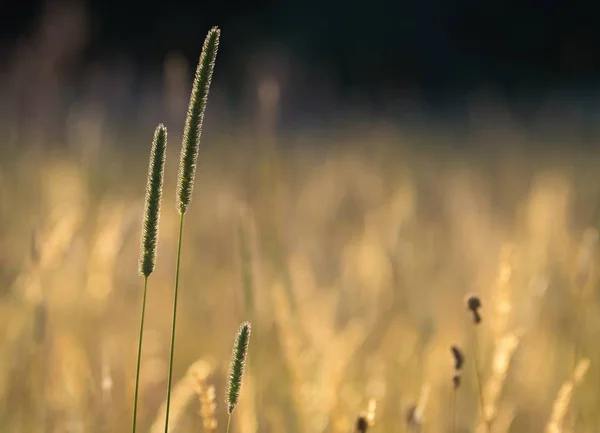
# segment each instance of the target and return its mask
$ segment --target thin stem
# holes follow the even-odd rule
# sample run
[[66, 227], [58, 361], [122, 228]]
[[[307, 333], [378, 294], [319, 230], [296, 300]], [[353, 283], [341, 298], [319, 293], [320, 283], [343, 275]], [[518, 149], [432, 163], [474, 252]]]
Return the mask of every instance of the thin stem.
[[579, 288], [579, 291], [577, 295], [576, 300], [577, 305], [576, 310], [579, 314], [575, 314], [574, 335], [573, 364], [572, 369], [573, 371], [577, 365], [578, 360], [580, 356], [581, 342], [581, 335], [584, 323], [585, 309], [584, 298], [582, 292], [584, 288]]
[[138, 401], [139, 381], [140, 373], [141, 357], [143, 336], [144, 324], [146, 305], [146, 300], [148, 280], [148, 276], [144, 276], [144, 284], [142, 306], [139, 335], [138, 346], [137, 358], [136, 375], [135, 383], [134, 402], [133, 412], [132, 433], [136, 432], [137, 413]]
[[169, 370], [167, 386], [166, 412], [165, 417], [165, 433], [168, 433], [169, 412], [170, 408], [171, 389], [173, 365], [176, 322], [177, 312], [177, 305], [179, 282], [179, 277], [182, 241], [184, 217], [184, 213], [181, 213], [180, 221], [176, 267], [176, 274], [174, 295], [172, 325], [171, 342], [170, 351]]
[[[581, 356], [583, 332], [585, 328], [586, 314], [586, 307], [584, 295], [586, 289], [589, 281], [587, 281], [577, 288], [577, 292], [575, 301], [577, 305], [575, 311], [579, 313], [575, 315], [574, 334], [573, 364], [572, 365], [571, 371], [574, 371], [577, 366], [578, 361]], [[582, 415], [575, 404], [570, 407], [571, 425], [576, 428], [581, 416]], [[577, 393], [572, 397], [573, 401], [577, 399]]]
[[228, 416], [228, 420], [227, 425], [226, 433], [229, 433], [230, 432], [231, 416], [231, 412]]
[[456, 431], [456, 402], [457, 394], [456, 389], [454, 389], [451, 394], [450, 400], [451, 420], [451, 433], [455, 433]]
[[480, 367], [478, 360], [478, 344], [476, 331], [475, 329], [473, 336], [473, 346], [474, 344], [473, 352], [474, 364], [478, 386], [479, 396], [482, 418], [486, 426], [486, 431], [489, 432], [490, 430], [490, 426], [486, 417], [485, 412], [485, 406], [483, 393], [483, 389], [480, 371], [479, 369]]

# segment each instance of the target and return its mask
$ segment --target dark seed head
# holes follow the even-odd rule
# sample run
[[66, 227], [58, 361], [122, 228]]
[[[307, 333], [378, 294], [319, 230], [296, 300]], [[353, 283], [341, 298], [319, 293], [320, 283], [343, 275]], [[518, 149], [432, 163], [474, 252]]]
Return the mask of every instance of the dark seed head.
[[454, 374], [452, 379], [453, 383], [454, 389], [458, 389], [460, 387], [461, 381], [461, 377], [460, 373], [455, 373], [457, 374]]
[[461, 370], [464, 364], [464, 357], [462, 351], [456, 345], [452, 345], [454, 346], [451, 346], [451, 350], [455, 363], [455, 370], [459, 371], [460, 370]]
[[473, 318], [475, 324], [479, 324], [482, 319], [479, 310], [482, 306], [480, 298], [476, 294], [472, 294], [467, 296], [466, 301], [466, 306], [468, 310], [472, 312]]
[[477, 295], [473, 294], [469, 294], [466, 299], [466, 303], [467, 309], [471, 311], [475, 311], [481, 308], [481, 303], [480, 299]]
[[368, 418], [364, 415], [362, 415], [357, 418], [356, 425], [356, 431], [359, 433], [366, 433], [368, 429], [369, 425]]

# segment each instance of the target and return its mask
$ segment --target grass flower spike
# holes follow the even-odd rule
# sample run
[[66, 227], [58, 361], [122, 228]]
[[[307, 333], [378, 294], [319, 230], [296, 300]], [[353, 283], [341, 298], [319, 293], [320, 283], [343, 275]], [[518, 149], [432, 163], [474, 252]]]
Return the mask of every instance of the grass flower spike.
[[132, 428], [132, 433], [136, 432], [138, 398], [140, 369], [145, 313], [148, 278], [155, 268], [157, 244], [164, 173], [164, 168], [166, 159], [167, 129], [160, 123], [155, 131], [151, 149], [146, 190], [145, 204], [139, 263], [139, 274], [144, 277], [144, 284], [138, 345], [134, 400]]
[[191, 201], [203, 121], [206, 106], [219, 43], [220, 31], [217, 27], [213, 27], [208, 33], [205, 40], [193, 84], [185, 126], [179, 168], [177, 192], [178, 211], [183, 215]]
[[161, 124], [155, 130], [151, 151], [146, 190], [145, 206], [139, 263], [139, 272], [141, 276], [147, 277], [154, 271], [156, 259], [157, 243], [164, 172], [164, 168], [166, 159], [167, 129]]
[[248, 349], [251, 330], [251, 326], [249, 322], [243, 322], [240, 326], [234, 344], [229, 371], [228, 386], [226, 394], [226, 401], [228, 413], [228, 420], [226, 433], [229, 433], [230, 429], [232, 414], [238, 403], [246, 361]]
[[220, 30], [214, 26], [206, 36], [193, 84], [183, 138], [178, 176], [177, 199], [177, 205], [180, 217], [176, 266], [176, 271], [172, 319], [169, 367], [167, 382], [167, 393], [165, 417], [165, 433], [169, 432], [168, 428], [175, 339], [177, 315], [177, 307], [182, 244], [184, 223], [184, 216], [190, 203], [193, 189], [202, 125], [219, 43]]
[[230, 367], [226, 400], [229, 415], [233, 412], [238, 403], [239, 395], [241, 389], [249, 342], [251, 330], [251, 326], [249, 322], [245, 322], [241, 324], [235, 340]]

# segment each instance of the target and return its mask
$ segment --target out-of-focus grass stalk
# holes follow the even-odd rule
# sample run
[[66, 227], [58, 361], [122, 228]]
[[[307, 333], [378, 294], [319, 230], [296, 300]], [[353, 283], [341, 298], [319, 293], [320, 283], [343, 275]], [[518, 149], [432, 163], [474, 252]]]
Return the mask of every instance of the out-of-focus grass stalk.
[[451, 352], [453, 356], [454, 362], [454, 373], [452, 377], [453, 387], [450, 398], [451, 427], [451, 432], [454, 433], [456, 432], [456, 411], [458, 394], [458, 390], [460, 386], [461, 382], [461, 375], [464, 364], [464, 356], [462, 352], [458, 346], [454, 345], [451, 348]]
[[252, 315], [254, 308], [254, 300], [253, 295], [254, 291], [253, 282], [252, 259], [252, 254], [250, 248], [247, 234], [245, 230], [243, 218], [238, 227], [238, 237], [241, 274], [241, 282], [243, 287], [244, 299], [244, 303], [246, 314]]
[[481, 414], [487, 432], [490, 433], [490, 424], [485, 412], [485, 406], [484, 393], [479, 361], [479, 348], [477, 330], [482, 320], [480, 310], [482, 306], [480, 298], [474, 294], [470, 294], [466, 300], [466, 309], [471, 312], [473, 317], [473, 328], [472, 341], [473, 347], [472, 352], [477, 382]]

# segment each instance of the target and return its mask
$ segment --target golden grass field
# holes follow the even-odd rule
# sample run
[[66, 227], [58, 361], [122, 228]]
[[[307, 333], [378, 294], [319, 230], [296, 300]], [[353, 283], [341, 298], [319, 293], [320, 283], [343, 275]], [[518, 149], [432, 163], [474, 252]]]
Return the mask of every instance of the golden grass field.
[[[171, 418], [172, 432], [224, 432], [227, 416], [224, 400], [227, 370], [233, 337], [241, 320], [252, 321], [253, 333], [240, 404], [231, 423], [235, 433], [276, 432], [354, 432], [356, 418], [375, 402], [372, 432], [450, 432], [453, 364], [450, 346], [458, 344], [467, 360], [455, 401], [457, 432], [484, 432], [472, 351], [477, 341], [486, 415], [494, 432], [597, 432], [600, 421], [600, 338], [598, 228], [599, 154], [576, 147], [525, 146], [542, 140], [512, 131], [482, 131], [468, 140], [485, 143], [465, 150], [448, 150], [442, 138], [408, 135], [389, 127], [349, 128], [342, 133], [319, 136], [288, 133], [248, 137], [243, 129], [222, 131], [208, 121], [204, 128], [212, 131], [201, 147], [194, 196], [185, 224]], [[59, 149], [22, 143], [4, 152], [0, 162], [0, 422], [1, 432], [130, 432], [142, 280], [137, 271], [145, 182], [152, 130], [134, 132], [136, 146], [118, 143], [92, 150], [73, 142]], [[139, 431], [162, 432], [161, 415], [165, 396], [178, 221], [175, 203], [175, 185], [182, 124], [170, 129], [157, 267], [150, 281], [142, 364]], [[463, 300], [472, 291], [481, 297], [483, 323], [474, 327]], [[216, 411], [212, 414], [210, 386], [214, 386]]]
[[[247, 72], [252, 115], [242, 124], [223, 114], [224, 89], [212, 90], [204, 127], [193, 199], [185, 220], [170, 421], [172, 433], [225, 433], [227, 418], [225, 399], [229, 359], [235, 334], [242, 320], [252, 322], [252, 335], [240, 401], [230, 425], [235, 433], [354, 433], [359, 416], [366, 416], [372, 433], [598, 433], [600, 428], [600, 253], [600, 155], [561, 101], [551, 102], [533, 131], [507, 121], [506, 111], [486, 111], [485, 98], [474, 107], [471, 129], [461, 136], [434, 126], [418, 132], [357, 116], [328, 131], [281, 130], [278, 115], [289, 102], [275, 63]], [[0, 433], [125, 433], [131, 431], [137, 348], [143, 281], [137, 270], [152, 129], [161, 121], [170, 129], [156, 266], [149, 283], [140, 386], [138, 432], [163, 433], [179, 218], [176, 206], [176, 175], [191, 77], [186, 59], [176, 53], [164, 60], [162, 88], [152, 81], [136, 100], [131, 89], [136, 79], [127, 65], [92, 65], [77, 97], [69, 81], [69, 66], [77, 63], [88, 40], [86, 11], [74, 3], [47, 6], [35, 30], [19, 41], [0, 75]], [[459, 388], [454, 392], [452, 345], [458, 345], [466, 357]], [[464, 302], [470, 292], [480, 296], [482, 323], [475, 326]]]

